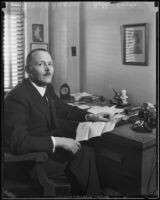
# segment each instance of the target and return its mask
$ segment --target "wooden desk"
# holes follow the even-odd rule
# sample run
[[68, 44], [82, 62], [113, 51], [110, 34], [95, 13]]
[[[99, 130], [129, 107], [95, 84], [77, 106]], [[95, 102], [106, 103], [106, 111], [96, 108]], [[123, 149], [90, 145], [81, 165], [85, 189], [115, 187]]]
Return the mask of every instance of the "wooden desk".
[[[111, 132], [103, 134], [100, 139], [96, 148], [97, 158], [97, 165], [100, 177], [101, 185], [111, 188], [116, 191], [123, 195], [128, 196], [150, 195], [154, 195], [157, 188], [157, 159], [156, 130], [153, 131], [153, 133], [140, 133], [132, 130], [131, 127], [133, 125], [123, 122], [126, 124], [117, 127]], [[100, 105], [98, 106], [108, 105], [108, 102], [95, 102], [95, 104], [92, 102], [90, 105]]]
[[154, 129], [153, 133], [142, 133], [136, 132], [131, 129], [131, 125], [127, 124], [122, 126], [116, 127], [112, 132], [103, 134], [100, 140], [100, 144], [97, 150], [97, 165], [102, 185], [112, 188], [123, 195], [152, 195], [156, 188], [156, 177], [157, 179], [156, 172], [157, 172], [156, 167], [156, 132]]

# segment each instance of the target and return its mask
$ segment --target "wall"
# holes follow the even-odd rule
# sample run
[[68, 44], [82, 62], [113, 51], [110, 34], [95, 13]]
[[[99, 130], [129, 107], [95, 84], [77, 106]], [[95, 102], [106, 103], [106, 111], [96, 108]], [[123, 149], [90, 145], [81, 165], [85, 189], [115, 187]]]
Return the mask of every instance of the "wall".
[[[27, 41], [27, 52], [30, 48], [30, 42], [32, 42], [32, 24], [40, 23], [44, 24], [44, 41], [49, 44], [49, 50], [54, 60], [55, 74], [53, 81], [53, 84], [58, 94], [61, 83], [68, 82], [71, 87], [71, 91], [74, 92], [85, 91], [104, 96], [109, 99], [113, 97], [112, 87], [118, 90], [124, 89], [128, 90], [129, 100], [132, 104], [140, 105], [143, 101], [148, 101], [154, 103], [156, 102], [156, 97], [155, 93], [156, 87], [156, 48], [155, 15], [153, 2], [126, 2], [115, 4], [108, 6], [108, 3], [96, 2], [44, 2], [27, 2], [27, 28], [28, 32]], [[143, 22], [149, 23], [149, 62], [147, 66], [122, 65], [121, 44], [121, 37], [120, 28], [123, 24], [138, 23], [145, 23]], [[71, 46], [77, 46], [77, 56], [73, 57], [71, 54]]]
[[[155, 13], [153, 3], [147, 2], [135, 2], [129, 3], [129, 2], [114, 4], [108, 6], [108, 3], [88, 2], [80, 4], [80, 57], [80, 78], [81, 82], [80, 85], [81, 91], [86, 91], [94, 94], [103, 95], [109, 99], [113, 97], [113, 93], [110, 87], [113, 87], [118, 90], [125, 89], [128, 91], [129, 98], [129, 102], [134, 105], [138, 105], [145, 101], [156, 103], [156, 31]], [[148, 66], [123, 65], [122, 62], [121, 36], [120, 27], [125, 24], [131, 24], [134, 23], [149, 23], [149, 38], [148, 42], [149, 46], [149, 61]]]
[[[77, 2], [50, 2], [49, 5], [49, 32], [50, 52], [54, 61], [55, 74], [54, 75], [53, 83], [56, 93], [59, 94], [59, 90], [61, 85], [66, 82], [70, 85], [71, 91], [72, 92], [78, 92], [79, 90], [79, 34], [79, 3]], [[77, 51], [77, 55], [73, 57], [71, 53], [71, 46], [75, 46]]]
[[[32, 24], [44, 24], [44, 43], [49, 43], [49, 52], [50, 52], [54, 62], [55, 74], [54, 72], [53, 84], [56, 92], [58, 95], [60, 86], [65, 82], [69, 84], [72, 92], [79, 92], [80, 87], [79, 72], [79, 2], [29, 2], [25, 3], [26, 7], [26, 17], [25, 15], [26, 23], [26, 56], [30, 50], [30, 43], [32, 43]], [[76, 47], [76, 56], [73, 57], [71, 54], [71, 48], [72, 46]]]
[[44, 42], [41, 43], [47, 43], [47, 45], [49, 40], [48, 35], [48, 2], [26, 2], [25, 5], [26, 13], [25, 11], [26, 28], [25, 26], [26, 32], [26, 39], [25, 37], [26, 45], [26, 50], [25, 54], [27, 55], [30, 50], [31, 50], [30, 45], [33, 41], [32, 36], [32, 24], [43, 24], [43, 29], [44, 33], [43, 34], [44, 38]]

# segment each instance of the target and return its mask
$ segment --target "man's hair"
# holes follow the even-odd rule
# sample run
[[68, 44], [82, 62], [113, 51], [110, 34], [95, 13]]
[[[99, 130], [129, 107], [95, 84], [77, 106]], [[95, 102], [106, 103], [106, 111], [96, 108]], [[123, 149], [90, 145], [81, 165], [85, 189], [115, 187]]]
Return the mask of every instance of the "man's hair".
[[49, 52], [45, 49], [41, 48], [36, 48], [38, 49], [33, 49], [32, 52], [31, 50], [27, 56], [26, 61], [26, 65], [28, 65], [32, 58], [32, 54], [37, 51], [42, 51]]

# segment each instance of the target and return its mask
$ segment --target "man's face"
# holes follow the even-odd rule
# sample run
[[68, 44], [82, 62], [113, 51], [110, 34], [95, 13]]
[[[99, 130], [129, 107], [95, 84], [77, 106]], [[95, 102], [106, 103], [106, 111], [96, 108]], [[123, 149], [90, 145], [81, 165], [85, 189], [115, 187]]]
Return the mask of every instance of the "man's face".
[[37, 52], [33, 52], [31, 62], [30, 60], [29, 67], [29, 73], [31, 81], [35, 82], [36, 84], [40, 86], [44, 86], [50, 83], [51, 83], [54, 71], [53, 63], [52, 59], [50, 55], [47, 51], [35, 51]]

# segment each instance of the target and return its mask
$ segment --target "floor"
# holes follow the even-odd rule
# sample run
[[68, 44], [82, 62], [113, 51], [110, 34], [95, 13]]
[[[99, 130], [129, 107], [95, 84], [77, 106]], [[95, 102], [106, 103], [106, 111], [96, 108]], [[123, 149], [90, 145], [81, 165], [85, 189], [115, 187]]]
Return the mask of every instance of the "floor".
[[[113, 198], [117, 197], [122, 198], [127, 198], [125, 196], [110, 188], [103, 188], [103, 192], [104, 196], [109, 197], [113, 197]], [[159, 193], [157, 188], [151, 196], [150, 195], [151, 198], [158, 197], [158, 193]], [[148, 196], [147, 198], [149, 198]]]
[[103, 194], [107, 196], [118, 196], [116, 197], [121, 196], [122, 198], [123, 195], [114, 190], [110, 188], [103, 188]]

